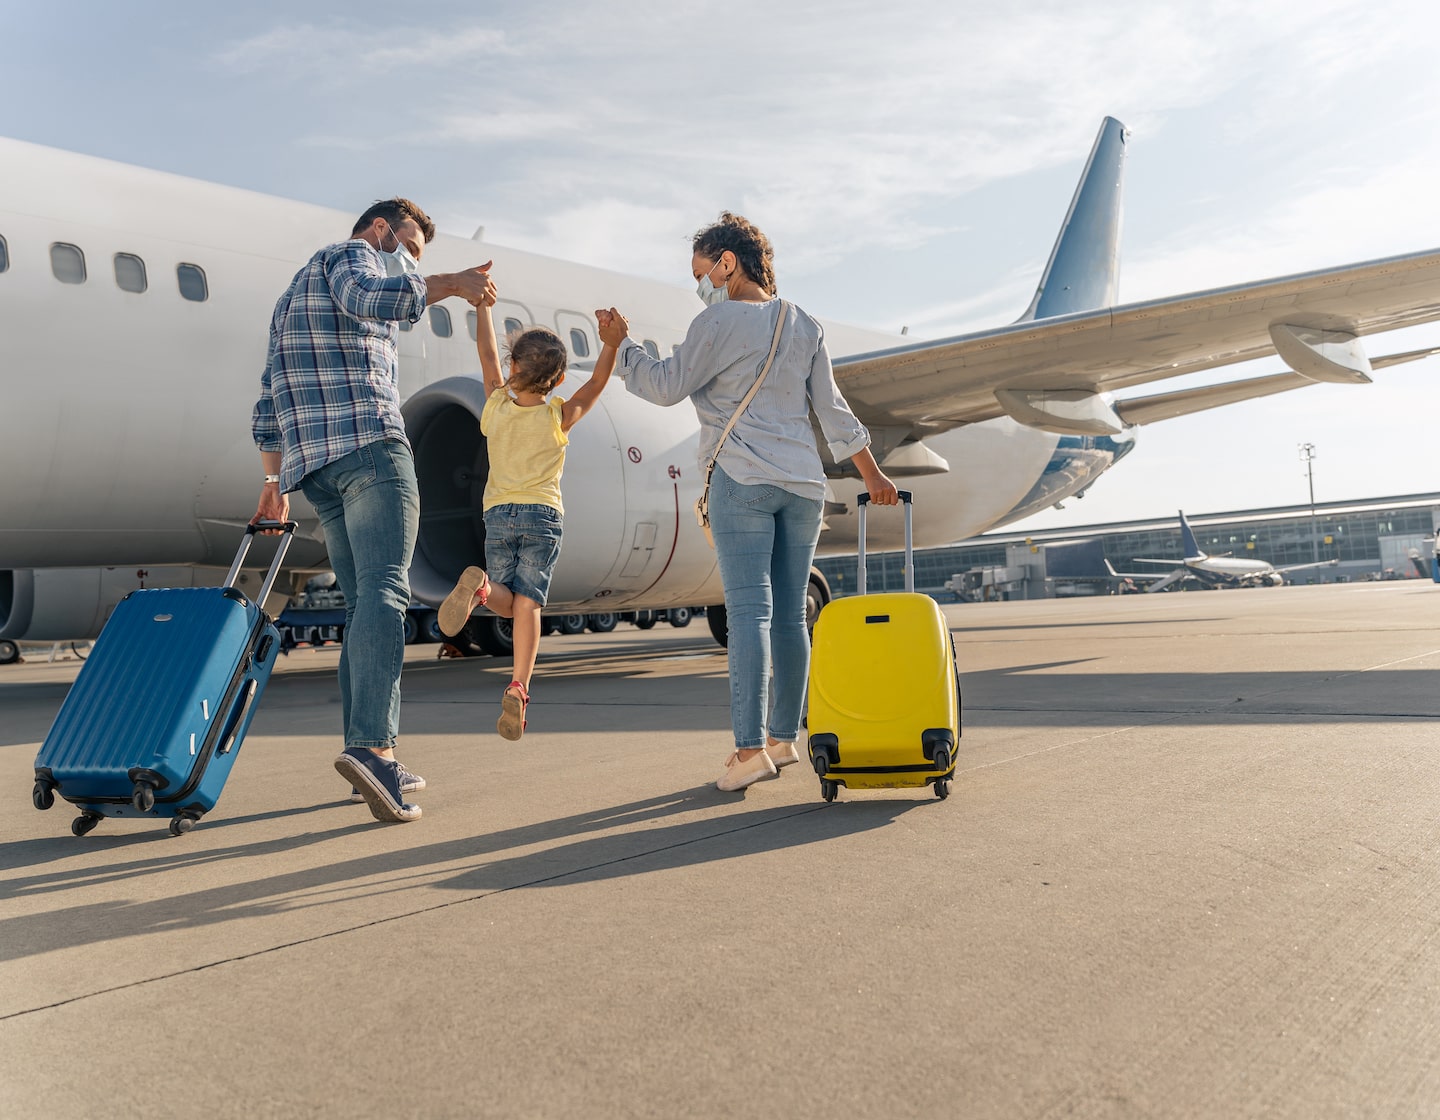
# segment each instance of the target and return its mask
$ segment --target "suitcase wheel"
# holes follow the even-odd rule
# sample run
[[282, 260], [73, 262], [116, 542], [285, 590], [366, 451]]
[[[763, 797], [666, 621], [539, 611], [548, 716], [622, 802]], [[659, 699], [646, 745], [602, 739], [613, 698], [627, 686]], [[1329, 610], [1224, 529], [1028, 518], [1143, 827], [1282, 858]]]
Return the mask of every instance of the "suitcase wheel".
[[71, 825], [71, 831], [76, 836], [83, 836], [92, 830], [103, 819], [101, 815], [86, 811], [74, 819]]
[[937, 779], [934, 783], [934, 788], [936, 796], [942, 800], [948, 798], [949, 794], [949, 781], [945, 779]]
[[132, 803], [136, 810], [143, 813], [148, 812], [152, 809], [155, 801], [154, 787], [143, 781], [136, 781], [133, 788]]
[[827, 802], [833, 802], [838, 792], [839, 783], [822, 777], [820, 781], [822, 798]]
[[191, 830], [196, 822], [194, 818], [188, 815], [181, 814], [171, 819], [169, 826], [170, 835], [179, 836]]
[[42, 811], [50, 809], [54, 803], [54, 787], [49, 783], [42, 780], [35, 783], [32, 794], [32, 800], [35, 808]]

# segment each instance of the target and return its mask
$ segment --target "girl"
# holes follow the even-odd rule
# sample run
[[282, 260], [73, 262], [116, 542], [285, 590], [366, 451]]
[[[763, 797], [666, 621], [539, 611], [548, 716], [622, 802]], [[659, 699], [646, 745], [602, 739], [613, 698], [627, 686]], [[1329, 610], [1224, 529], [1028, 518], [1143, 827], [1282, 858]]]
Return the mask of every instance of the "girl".
[[[449, 636], [460, 632], [477, 603], [513, 621], [514, 677], [503, 693], [497, 732], [507, 740], [519, 740], [525, 730], [531, 680], [538, 651], [542, 611], [561, 544], [564, 518], [560, 484], [570, 429], [593, 407], [615, 365], [616, 347], [604, 346], [589, 381], [569, 399], [546, 397], [564, 381], [568, 356], [561, 338], [544, 327], [532, 327], [515, 336], [508, 345], [510, 378], [504, 381], [490, 308], [493, 297], [477, 307], [477, 348], [487, 394], [480, 427], [487, 439], [490, 468], [483, 499], [486, 569], [468, 566], [438, 611], [440, 629]], [[609, 325], [610, 311], [596, 312], [599, 323]]]

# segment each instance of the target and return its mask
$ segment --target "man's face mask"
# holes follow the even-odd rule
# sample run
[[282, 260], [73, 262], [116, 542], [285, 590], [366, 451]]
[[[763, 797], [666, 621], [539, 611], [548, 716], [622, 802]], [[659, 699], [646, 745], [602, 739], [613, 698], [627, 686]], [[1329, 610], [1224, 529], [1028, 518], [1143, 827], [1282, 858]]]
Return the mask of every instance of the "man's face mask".
[[702, 276], [697, 287], [697, 294], [708, 307], [728, 300], [728, 288], [725, 283], [718, 287], [712, 282], [711, 275], [720, 263], [718, 259], [709, 272]]
[[379, 250], [385, 264], [387, 276], [397, 276], [419, 272], [419, 264], [394, 229], [390, 228], [387, 232], [395, 238], [396, 243], [393, 249], [387, 251], [383, 248], [385, 237], [381, 237]]

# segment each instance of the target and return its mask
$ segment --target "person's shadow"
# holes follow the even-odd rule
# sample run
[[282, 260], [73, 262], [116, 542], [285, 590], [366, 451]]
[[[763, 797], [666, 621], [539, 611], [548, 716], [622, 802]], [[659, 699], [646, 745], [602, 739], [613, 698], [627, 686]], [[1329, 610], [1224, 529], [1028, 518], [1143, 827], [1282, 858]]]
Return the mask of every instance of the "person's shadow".
[[600, 881], [733, 859], [851, 836], [888, 825], [904, 812], [940, 803], [932, 798], [909, 800], [880, 799], [797, 806], [792, 804], [611, 835], [587, 838], [541, 851], [486, 862], [435, 885], [474, 894]]
[[[153, 887], [139, 890], [137, 898], [95, 900], [89, 889], [232, 861], [252, 861], [310, 846], [318, 854], [346, 836], [377, 827], [347, 806], [349, 824], [254, 842], [203, 848], [169, 838], [165, 831], [111, 836], [108, 846], [136, 857], [61, 871], [43, 865], [63, 851], [74, 852], [74, 838], [20, 842], [0, 848], [0, 863], [37, 867], [33, 875], [7, 878], [4, 889], [15, 901], [78, 891], [75, 905], [36, 909], [0, 920], [0, 961], [171, 929], [195, 928], [283, 915], [298, 908], [323, 908], [335, 901], [337, 885], [367, 879], [365, 893], [384, 894], [421, 886], [467, 892], [473, 897], [520, 888], [602, 880], [746, 856], [882, 827], [902, 812], [936, 800], [878, 800], [779, 806], [726, 813], [660, 827], [645, 827], [650, 821], [734, 802], [708, 785], [503, 830], [323, 862], [318, 858], [291, 870], [174, 895]], [[447, 879], [428, 882], [435, 869], [456, 861], [475, 865]], [[245, 818], [309, 815], [325, 807], [315, 805]], [[242, 817], [202, 824], [207, 833], [242, 823]], [[554, 845], [555, 841], [618, 828], [621, 832]], [[539, 845], [553, 845], [509, 858], [506, 853]]]

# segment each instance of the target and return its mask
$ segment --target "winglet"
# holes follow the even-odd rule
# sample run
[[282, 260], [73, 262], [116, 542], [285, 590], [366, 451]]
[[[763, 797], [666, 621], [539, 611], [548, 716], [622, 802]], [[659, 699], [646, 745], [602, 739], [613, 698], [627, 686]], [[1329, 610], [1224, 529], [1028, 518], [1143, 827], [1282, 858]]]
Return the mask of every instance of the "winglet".
[[1026, 321], [1113, 306], [1117, 299], [1122, 176], [1128, 130], [1117, 119], [1105, 117], [1046, 268], [1030, 305], [1018, 321]]
[[1187, 563], [1205, 559], [1207, 555], [1200, 548], [1191, 528], [1182, 511], [1178, 511], [1181, 530], [1183, 547], [1183, 554]]

